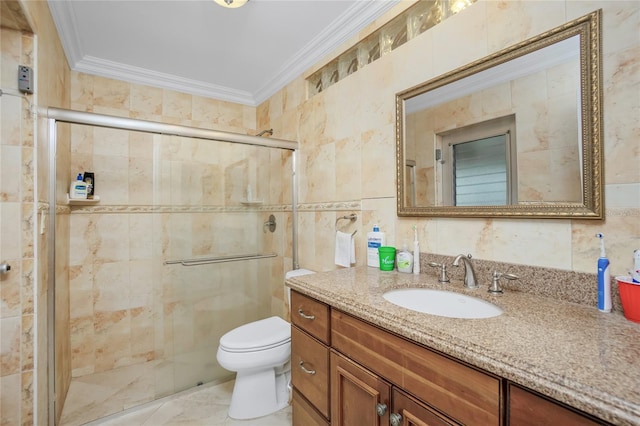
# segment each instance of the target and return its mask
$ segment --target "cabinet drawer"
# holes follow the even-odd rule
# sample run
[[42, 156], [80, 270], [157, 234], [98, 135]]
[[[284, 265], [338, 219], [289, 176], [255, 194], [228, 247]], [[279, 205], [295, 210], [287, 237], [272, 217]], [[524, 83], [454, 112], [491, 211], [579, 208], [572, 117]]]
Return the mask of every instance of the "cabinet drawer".
[[292, 384], [312, 405], [316, 407], [321, 414], [328, 418], [329, 416], [329, 349], [318, 341], [301, 331], [297, 327], [293, 326], [291, 331], [292, 371]]
[[291, 293], [291, 319], [292, 323], [323, 342], [328, 345], [330, 342], [330, 326], [329, 328], [330, 309], [328, 305], [310, 298], [297, 292], [292, 290]]
[[512, 384], [509, 384], [509, 408], [508, 414], [510, 426], [553, 426], [557, 425], [570, 426], [594, 426], [603, 424], [554, 402]]
[[396, 388], [393, 391], [392, 416], [396, 415], [400, 415], [400, 424], [404, 426], [420, 426], [424, 425], [435, 426], [455, 426], [455, 424], [434, 411], [420, 402], [414, 399]]
[[500, 425], [501, 379], [487, 374], [366, 323], [356, 318], [336, 310], [332, 310], [331, 317], [332, 330], [331, 335], [332, 346], [350, 358], [366, 366], [372, 371], [407, 391], [457, 422], [472, 425]]
[[320, 415], [309, 402], [294, 389], [292, 403], [292, 426], [329, 426], [329, 422]]

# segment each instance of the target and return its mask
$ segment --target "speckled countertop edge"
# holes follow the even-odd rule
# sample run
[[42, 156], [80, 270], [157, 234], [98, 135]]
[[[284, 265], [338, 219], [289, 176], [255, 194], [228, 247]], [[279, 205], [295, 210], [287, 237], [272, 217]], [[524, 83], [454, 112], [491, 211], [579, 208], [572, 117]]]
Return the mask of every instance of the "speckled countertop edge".
[[[288, 286], [334, 307], [414, 341], [542, 393], [614, 424], [625, 425], [640, 425], [640, 325], [627, 320], [619, 313], [604, 314], [592, 307], [522, 292], [508, 291], [502, 296], [490, 296], [485, 289], [466, 290], [458, 280], [443, 286], [433, 276], [382, 272], [374, 268], [359, 267], [291, 278], [287, 282]], [[501, 307], [505, 312], [498, 317], [476, 320], [445, 318], [404, 309], [385, 300], [381, 295], [392, 288], [422, 287], [454, 291], [471, 295], [491, 302]]]

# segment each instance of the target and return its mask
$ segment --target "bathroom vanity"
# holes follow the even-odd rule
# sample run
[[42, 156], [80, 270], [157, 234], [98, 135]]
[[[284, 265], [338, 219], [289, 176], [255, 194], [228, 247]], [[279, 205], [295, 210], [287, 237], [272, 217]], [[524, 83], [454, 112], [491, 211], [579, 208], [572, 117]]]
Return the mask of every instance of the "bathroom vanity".
[[[640, 366], [636, 360], [640, 353], [640, 325], [627, 321], [621, 314], [602, 314], [594, 308], [518, 292], [508, 292], [501, 296], [489, 296], [484, 285], [478, 290], [463, 290], [461, 281], [444, 285], [425, 273], [417, 276], [361, 267], [293, 278], [286, 282], [291, 288], [293, 415], [293, 425], [541, 425], [545, 424], [584, 425], [611, 424], [640, 425]], [[472, 320], [434, 316], [401, 308], [386, 301], [381, 295], [390, 289], [415, 287], [445, 289], [480, 297], [501, 307], [505, 312], [497, 317]]]

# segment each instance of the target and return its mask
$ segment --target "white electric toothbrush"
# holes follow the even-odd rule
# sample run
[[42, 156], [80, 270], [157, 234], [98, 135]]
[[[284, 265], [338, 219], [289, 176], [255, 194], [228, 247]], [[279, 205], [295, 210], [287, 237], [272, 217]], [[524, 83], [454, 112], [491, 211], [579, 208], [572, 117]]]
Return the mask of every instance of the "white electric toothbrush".
[[420, 251], [418, 237], [417, 229], [417, 225], [413, 225], [414, 235], [414, 245], [413, 262], [414, 260], [413, 269], [413, 273], [415, 274], [419, 274], [420, 272]]

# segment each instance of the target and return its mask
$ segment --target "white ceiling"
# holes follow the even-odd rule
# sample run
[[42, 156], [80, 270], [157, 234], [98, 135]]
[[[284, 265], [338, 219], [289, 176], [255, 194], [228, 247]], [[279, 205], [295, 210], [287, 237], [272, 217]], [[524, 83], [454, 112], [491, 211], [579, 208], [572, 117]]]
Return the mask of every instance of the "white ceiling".
[[238, 9], [226, 9], [209, 0], [47, 0], [72, 70], [96, 75], [254, 106], [264, 101], [401, 0], [252, 0]]

